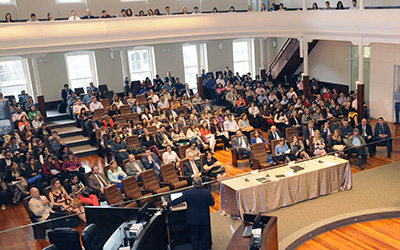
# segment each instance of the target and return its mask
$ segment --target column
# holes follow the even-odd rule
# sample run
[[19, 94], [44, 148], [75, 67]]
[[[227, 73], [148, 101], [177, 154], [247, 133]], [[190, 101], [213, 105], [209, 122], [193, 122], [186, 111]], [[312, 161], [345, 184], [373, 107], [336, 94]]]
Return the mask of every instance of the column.
[[358, 121], [361, 122], [361, 121], [364, 116], [364, 94], [365, 96], [364, 87], [364, 83], [362, 83], [358, 81], [356, 81], [357, 91], [357, 105]]
[[357, 90], [357, 109], [359, 121], [363, 118], [364, 114], [364, 107], [363, 109], [364, 101], [364, 51], [363, 40], [361, 37], [361, 41], [358, 46], [359, 58], [359, 70], [358, 81], [356, 82]]
[[309, 68], [308, 45], [308, 41], [307, 41], [303, 39], [302, 47], [303, 53], [303, 78], [302, 76], [303, 82], [303, 89], [304, 93], [307, 97], [308, 99], [311, 95], [311, 93], [309, 79]]
[[260, 75], [262, 74], [261, 71], [264, 70], [265, 72], [265, 65], [266, 67], [265, 58], [265, 42], [264, 38], [260, 38], [259, 40], [260, 46], [260, 65], [259, 69], [260, 71]]
[[361, 10], [364, 10], [365, 8], [365, 4], [364, 0], [359, 0], [359, 6]]
[[[129, 64], [128, 60], [127, 51], [122, 49], [118, 51], [120, 52], [122, 66], [123, 82], [125, 79], [125, 77], [130, 77], [129, 68]], [[132, 82], [132, 79], [131, 80]]]
[[307, 11], [307, 0], [303, 0], [303, 11]]
[[37, 56], [34, 56], [30, 58], [32, 64], [33, 74], [33, 78], [36, 90], [38, 106], [38, 108], [41, 113], [42, 117], [45, 122], [47, 121], [47, 117], [46, 110], [45, 102], [41, 85], [40, 77], [38, 67]]

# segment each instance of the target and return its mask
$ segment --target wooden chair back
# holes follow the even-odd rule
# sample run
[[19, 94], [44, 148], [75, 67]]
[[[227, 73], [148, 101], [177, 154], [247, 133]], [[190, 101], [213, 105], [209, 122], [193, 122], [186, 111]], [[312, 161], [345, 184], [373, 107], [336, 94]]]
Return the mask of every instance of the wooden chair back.
[[122, 195], [118, 187], [114, 184], [109, 186], [104, 189], [104, 195], [108, 205], [112, 205], [124, 202]]
[[122, 105], [120, 108], [120, 110], [121, 114], [125, 115], [133, 112], [131, 110], [129, 106], [130, 105]]
[[100, 119], [100, 120], [104, 117], [106, 113], [104, 108], [100, 108], [102, 109], [95, 109], [94, 111], [94, 115], [96, 119]]

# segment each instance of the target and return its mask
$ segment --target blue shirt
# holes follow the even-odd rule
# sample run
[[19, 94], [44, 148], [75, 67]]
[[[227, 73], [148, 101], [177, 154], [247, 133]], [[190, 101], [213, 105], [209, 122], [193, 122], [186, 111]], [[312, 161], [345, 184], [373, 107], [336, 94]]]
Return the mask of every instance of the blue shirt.
[[210, 89], [211, 88], [215, 87], [216, 83], [214, 79], [209, 80], [211, 79], [207, 80], [204, 84], [205, 87]]
[[397, 90], [394, 94], [394, 100], [396, 103], [400, 103], [400, 92], [398, 91]]
[[352, 144], [355, 146], [361, 146], [361, 142], [360, 142], [359, 138], [354, 136], [354, 138]]
[[286, 143], [282, 146], [278, 145], [275, 146], [275, 155], [277, 155], [281, 153], [285, 154], [285, 150], [286, 151], [289, 149], [287, 144]]

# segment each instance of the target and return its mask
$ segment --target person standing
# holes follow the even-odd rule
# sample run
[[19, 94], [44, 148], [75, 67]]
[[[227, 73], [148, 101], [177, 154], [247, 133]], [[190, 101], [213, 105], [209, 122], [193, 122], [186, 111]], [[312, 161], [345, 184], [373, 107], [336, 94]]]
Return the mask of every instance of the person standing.
[[397, 92], [396, 90], [394, 94], [395, 110], [396, 124], [399, 124], [400, 122], [400, 86], [399, 85]]
[[169, 202], [164, 202], [163, 205], [168, 207], [176, 205], [185, 202], [187, 203], [186, 222], [190, 229], [191, 239], [191, 245], [193, 250], [202, 250], [211, 249], [212, 242], [211, 239], [211, 233], [210, 212], [209, 207], [215, 204], [214, 198], [209, 190], [202, 188], [202, 181], [201, 177], [197, 176], [193, 179], [194, 188], [185, 191], [181, 197]]

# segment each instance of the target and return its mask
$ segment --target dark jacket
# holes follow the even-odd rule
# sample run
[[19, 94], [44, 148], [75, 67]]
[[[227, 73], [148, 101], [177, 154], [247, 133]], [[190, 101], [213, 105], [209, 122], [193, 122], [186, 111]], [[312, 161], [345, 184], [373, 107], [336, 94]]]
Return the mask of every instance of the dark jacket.
[[[194, 174], [192, 168], [191, 163], [190, 165], [190, 161], [187, 161], [183, 166], [183, 172], [184, 176], [190, 177]], [[195, 164], [199, 172], [203, 173], [204, 172], [202, 166], [201, 166], [199, 161], [197, 160], [195, 160]]]
[[187, 225], [210, 225], [210, 215], [209, 206], [213, 206], [215, 203], [214, 199], [210, 191], [199, 187], [195, 187], [187, 191], [185, 191], [181, 197], [173, 201], [168, 203], [169, 206], [177, 205], [183, 202], [187, 202], [186, 220]]
[[[370, 124], [366, 124], [366, 132], [367, 136], [369, 136], [373, 137], [374, 135], [372, 130], [372, 126]], [[363, 127], [361, 123], [360, 124], [359, 123], [357, 127], [359, 130], [361, 135], [363, 136], [363, 131], [362, 127]]]
[[145, 155], [142, 159], [142, 163], [144, 167], [146, 170], [153, 169], [158, 170], [154, 164], [154, 162], [157, 163], [158, 167], [162, 167], [160, 166], [163, 165], [160, 159], [155, 155], [157, 154], [151, 153], [152, 163], [150, 163], [148, 157], [146, 156]]
[[387, 123], [385, 123], [383, 124], [383, 128], [381, 132], [380, 128], [380, 124], [379, 123], [375, 125], [375, 129], [374, 134], [377, 139], [381, 138], [378, 136], [381, 134], [386, 134], [388, 137], [389, 139], [391, 136], [391, 131]]
[[[268, 135], [269, 144], [271, 144], [272, 141], [277, 139], [273, 137], [273, 133], [271, 131]], [[276, 131], [280, 138], [284, 138], [284, 137], [283, 133], [279, 130]]]

